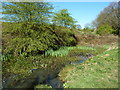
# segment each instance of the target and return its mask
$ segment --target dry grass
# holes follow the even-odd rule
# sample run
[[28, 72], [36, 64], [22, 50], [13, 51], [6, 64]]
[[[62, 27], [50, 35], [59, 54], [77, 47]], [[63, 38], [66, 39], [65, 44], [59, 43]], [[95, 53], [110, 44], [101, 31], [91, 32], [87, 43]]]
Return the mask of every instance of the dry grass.
[[95, 34], [84, 34], [76, 33], [75, 36], [78, 42], [78, 45], [92, 45], [90, 46], [99, 45], [108, 44], [112, 44], [118, 42], [118, 37], [113, 35], [104, 36], [100, 36]]

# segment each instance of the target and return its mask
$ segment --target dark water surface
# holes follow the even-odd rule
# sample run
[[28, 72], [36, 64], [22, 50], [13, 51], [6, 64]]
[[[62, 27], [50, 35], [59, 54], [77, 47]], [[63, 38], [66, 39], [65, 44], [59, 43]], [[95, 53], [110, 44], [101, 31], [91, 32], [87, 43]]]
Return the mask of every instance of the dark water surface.
[[66, 66], [64, 65], [75, 64], [79, 64], [86, 60], [87, 60], [87, 58], [83, 56], [81, 56], [79, 57], [83, 59], [81, 59], [75, 62], [70, 62], [66, 64], [62, 65], [56, 65], [58, 66], [55, 70], [53, 67], [53, 70], [49, 69], [50, 68], [44, 69], [33, 69], [31, 70], [32, 74], [28, 77], [24, 79], [16, 80], [16, 78], [20, 76], [13, 74], [12, 74], [6, 78], [3, 78], [3, 84], [2, 82], [4, 89], [2, 90], [10, 90], [6, 88], [27, 88], [24, 90], [34, 90], [34, 87], [37, 85], [41, 85], [39, 84], [43, 85], [46, 84], [52, 87], [53, 88], [62, 90], [63, 88], [63, 82], [59, 80], [58, 73], [59, 75], [60, 70], [64, 67]]

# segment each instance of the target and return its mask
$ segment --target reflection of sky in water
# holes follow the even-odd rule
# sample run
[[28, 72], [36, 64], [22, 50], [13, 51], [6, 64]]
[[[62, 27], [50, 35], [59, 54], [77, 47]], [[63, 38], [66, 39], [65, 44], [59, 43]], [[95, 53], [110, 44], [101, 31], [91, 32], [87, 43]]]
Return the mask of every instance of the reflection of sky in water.
[[80, 60], [79, 60], [75, 62], [69, 63], [72, 64], [79, 64], [83, 62], [89, 58], [83, 57], [85, 56], [80, 56]]

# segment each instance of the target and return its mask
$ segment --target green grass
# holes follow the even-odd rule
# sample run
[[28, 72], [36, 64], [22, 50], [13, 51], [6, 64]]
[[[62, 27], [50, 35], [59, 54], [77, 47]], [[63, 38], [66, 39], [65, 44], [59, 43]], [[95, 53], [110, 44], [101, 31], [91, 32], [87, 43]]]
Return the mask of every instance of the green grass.
[[46, 85], [36, 85], [34, 88], [34, 90], [41, 90], [39, 89], [44, 88], [46, 90], [55, 90], [51, 88], [53, 87]]
[[[117, 69], [118, 71], [117, 65], [118, 61], [117, 54], [118, 51], [115, 49], [110, 51], [104, 52], [106, 50], [111, 46], [111, 42], [116, 42], [115, 39], [117, 40], [117, 39], [112, 37], [106, 38], [107, 37], [101, 38], [98, 36], [93, 34], [92, 36], [88, 34], [89, 35], [85, 34], [79, 36], [80, 38], [80, 44], [77, 45], [79, 46], [67, 47], [62, 47], [58, 50], [49, 50], [45, 52], [45, 56], [43, 55], [39, 55], [27, 57], [19, 56], [14, 56], [7, 54], [9, 55], [0, 55], [0, 61], [2, 61], [2, 72], [3, 76], [6, 75], [8, 75], [12, 73], [15, 74], [19, 75], [21, 76], [17, 78], [18, 80], [29, 76], [31, 74], [30, 70], [32, 69], [43, 68], [47, 68], [55, 70], [55, 68], [62, 67], [63, 64], [68, 64], [68, 62], [74, 62], [80, 59], [78, 58], [80, 57], [75, 57], [78, 55], [86, 55], [86, 53], [89, 53], [96, 57], [94, 57], [94, 58], [82, 63], [83, 64], [77, 65], [69, 65], [64, 68], [63, 69], [59, 74], [62, 81], [66, 82], [64, 85], [64, 87], [75, 88], [86, 88], [99, 87], [97, 88], [106, 87], [104, 88], [111, 87], [117, 87]], [[48, 86], [40, 85], [42, 86], [38, 85], [42, 88], [47, 88]], [[109, 56], [103, 56], [107, 54], [109, 54]], [[110, 39], [108, 38], [114, 38], [112, 39], [108, 40]], [[85, 38], [83, 37], [88, 36]]]
[[102, 52], [109, 48], [109, 45], [104, 45], [102, 46], [94, 46], [96, 47], [88, 46], [80, 46], [66, 47], [62, 47], [58, 50], [54, 50], [56, 51], [52, 50], [52, 49], [45, 52], [45, 56], [52, 56], [59, 57], [60, 56], [61, 57], [66, 56], [70, 56], [74, 54], [78, 54], [82, 53], [84, 55], [87, 53], [92, 53], [90, 54], [96, 55], [102, 53], [104, 53]]
[[[8, 56], [10, 57], [6, 56], [8, 57], [4, 56], [5, 57], [0, 60], [3, 60], [3, 74], [10, 73], [21, 74], [21, 76], [29, 76], [31, 74], [30, 71], [31, 69], [44, 68], [53, 66], [53, 68], [55, 64], [57, 65], [62, 64], [68, 62], [70, 62], [78, 60], [78, 58], [70, 55], [74, 54], [78, 54], [80, 53], [87, 54], [85, 53], [90, 53], [94, 54], [92, 53], [103, 52], [104, 50], [104, 48], [98, 48], [100, 47], [95, 48], [86, 46], [75, 46], [73, 47], [63, 47], [58, 50], [54, 51], [53, 50], [51, 51], [47, 51], [46, 54], [45, 58], [44, 56], [38, 56], [40, 55], [36, 56], [26, 57], [26, 58], [21, 56], [17, 57], [13, 57], [15, 58]], [[54, 65], [52, 65], [53, 63], [54, 61]]]
[[97, 50], [95, 48], [86, 46], [75, 46], [73, 47], [62, 47], [58, 50], [54, 51], [52, 49], [47, 51], [46, 50], [45, 56], [57, 56], [55, 57], [59, 56], [63, 57], [61, 56], [66, 56], [70, 53], [69, 52], [73, 50], [77, 51], [81, 52], [79, 51], [83, 52], [85, 50], [89, 51], [87, 50], [92, 51]]
[[[118, 88], [118, 50], [116, 49], [112, 49], [114, 50], [107, 51], [94, 57], [94, 58], [84, 62], [82, 64], [71, 66], [70, 67], [75, 68], [68, 71], [70, 72], [67, 72], [67, 75], [65, 75], [66, 71], [65, 71], [63, 67], [63, 69], [59, 74], [62, 81], [67, 81], [64, 83], [64, 87], [67, 88]], [[69, 67], [68, 65], [67, 68], [69, 68]]]

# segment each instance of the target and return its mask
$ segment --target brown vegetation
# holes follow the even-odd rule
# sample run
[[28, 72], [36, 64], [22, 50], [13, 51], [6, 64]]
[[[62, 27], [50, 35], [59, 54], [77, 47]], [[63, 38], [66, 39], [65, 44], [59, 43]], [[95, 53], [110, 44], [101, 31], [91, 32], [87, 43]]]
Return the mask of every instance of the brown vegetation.
[[109, 44], [113, 44], [117, 42], [118, 42], [118, 36], [110, 35], [106, 36], [102, 36], [94, 34], [84, 34], [76, 33], [75, 36], [78, 42], [78, 45], [92, 45], [90, 46], [98, 45]]

